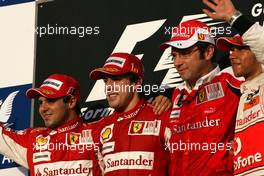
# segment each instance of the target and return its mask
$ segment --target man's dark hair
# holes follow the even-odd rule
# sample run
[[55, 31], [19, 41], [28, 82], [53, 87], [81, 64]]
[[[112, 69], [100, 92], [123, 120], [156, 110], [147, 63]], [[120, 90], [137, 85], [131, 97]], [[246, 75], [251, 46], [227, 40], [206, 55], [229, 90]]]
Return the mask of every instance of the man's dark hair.
[[212, 45], [213, 46], [215, 50], [214, 51], [213, 58], [212, 56], [211, 61], [213, 64], [217, 63], [216, 58], [216, 47], [213, 45], [209, 43], [205, 42], [197, 42], [196, 45], [198, 48], [200, 52], [200, 58], [203, 59], [204, 59], [204, 54], [209, 45]]
[[135, 82], [139, 81], [140, 77], [137, 75], [133, 73], [129, 72], [125, 74], [124, 73], [124, 77], [126, 77], [132, 82], [137, 83]]
[[[81, 113], [81, 108], [80, 103], [78, 100], [75, 107], [75, 111], [79, 116]], [[70, 96], [64, 96], [63, 98], [63, 102], [66, 103], [70, 100]]]
[[[130, 81], [135, 83], [139, 81], [140, 77], [134, 73], [129, 72], [124, 75], [125, 76], [130, 80]], [[145, 92], [137, 92], [140, 98], [141, 97], [145, 97]], [[144, 86], [144, 84], [142, 81], [142, 86]]]

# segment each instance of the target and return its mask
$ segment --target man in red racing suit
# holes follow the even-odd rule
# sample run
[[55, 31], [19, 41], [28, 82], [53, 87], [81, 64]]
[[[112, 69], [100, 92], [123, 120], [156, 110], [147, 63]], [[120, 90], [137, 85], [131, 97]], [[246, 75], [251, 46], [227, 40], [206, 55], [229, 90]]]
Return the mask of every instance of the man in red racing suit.
[[81, 176], [100, 176], [101, 173], [94, 150], [96, 146], [93, 141], [92, 134], [92, 130], [89, 125], [84, 123], [78, 114], [77, 103], [80, 97], [79, 83], [70, 76], [58, 74], [54, 74], [44, 81], [40, 88], [32, 88], [27, 91], [27, 96], [31, 98], [38, 98], [39, 104], [40, 104], [39, 111], [44, 121], [47, 128], [30, 128], [19, 131], [14, 131], [8, 128], [5, 128], [3, 124], [0, 127], [0, 152], [24, 167], [29, 168], [31, 176], [60, 176], [64, 175]]
[[99, 141], [100, 145], [99, 146], [102, 157], [102, 163], [105, 176], [148, 176], [167, 176], [168, 174], [169, 153], [166, 149], [165, 143], [166, 139], [165, 119], [164, 113], [160, 115], [155, 115], [153, 111], [153, 106], [147, 103], [145, 99], [139, 96], [139, 92], [134, 89], [142, 86], [143, 72], [143, 65], [137, 57], [131, 54], [125, 53], [113, 53], [106, 61], [104, 67], [93, 70], [90, 74], [91, 79], [95, 80], [100, 79], [104, 79], [107, 100], [110, 106], [115, 110], [113, 114], [98, 122], [97, 127], [100, 130], [96, 136], [100, 137]]
[[161, 49], [165, 49], [171, 46], [171, 52], [175, 67], [183, 80], [185, 82], [175, 89], [172, 102], [173, 106], [169, 119], [169, 126], [171, 131], [171, 135], [168, 146], [170, 147], [171, 158], [169, 171], [171, 176], [194, 176], [233, 175], [232, 155], [230, 153], [231, 145], [234, 135], [235, 119], [239, 98], [239, 91], [240, 81], [235, 78], [231, 74], [224, 71], [220, 72], [220, 68], [214, 63], [215, 51], [215, 43], [209, 28], [206, 24], [195, 20], [185, 21], [173, 28], [172, 37], [169, 41], [161, 45]]

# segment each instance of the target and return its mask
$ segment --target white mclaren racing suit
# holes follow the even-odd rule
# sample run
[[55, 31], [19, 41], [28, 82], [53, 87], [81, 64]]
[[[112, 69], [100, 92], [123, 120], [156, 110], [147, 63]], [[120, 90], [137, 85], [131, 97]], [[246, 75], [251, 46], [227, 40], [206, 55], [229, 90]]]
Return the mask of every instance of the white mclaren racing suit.
[[[264, 128], [264, 72], [253, 79], [249, 81], [247, 81], [241, 85], [241, 91], [242, 95], [240, 99], [238, 111], [236, 121], [235, 133], [234, 146], [234, 175], [238, 175], [257, 176], [264, 175], [264, 142], [263, 138]], [[253, 24], [242, 36], [244, 43], [249, 46], [256, 56], [257, 60], [263, 64], [264, 60], [264, 28], [257, 23]]]

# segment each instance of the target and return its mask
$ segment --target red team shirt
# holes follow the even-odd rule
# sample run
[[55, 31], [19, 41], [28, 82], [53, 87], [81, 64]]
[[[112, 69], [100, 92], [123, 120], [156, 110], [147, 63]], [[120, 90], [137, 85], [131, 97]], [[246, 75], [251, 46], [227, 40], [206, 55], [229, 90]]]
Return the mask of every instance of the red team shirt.
[[197, 176], [228, 175], [233, 175], [233, 164], [232, 156], [230, 153], [231, 145], [230, 143], [234, 136], [235, 119], [239, 98], [236, 92], [239, 92], [240, 81], [235, 78], [229, 73], [218, 73], [219, 69], [217, 68], [200, 80], [201, 84], [189, 92], [187, 88], [175, 89], [173, 96], [173, 109], [169, 118], [169, 124], [172, 135], [169, 142], [171, 157], [170, 169], [169, 170], [171, 176], [188, 176], [193, 175]]
[[16, 132], [8, 128], [0, 127], [1, 132], [0, 139], [0, 152], [14, 161], [23, 166], [30, 169], [30, 176], [60, 176], [64, 175], [81, 176], [100, 176], [101, 174], [100, 168], [94, 150], [95, 146], [93, 142], [92, 134], [92, 130], [89, 124], [84, 123], [79, 116], [53, 130], [46, 128], [31, 128]]
[[164, 176], [168, 175], [169, 152], [166, 148], [165, 143], [165, 125], [164, 116], [154, 115], [153, 107], [142, 98], [139, 103], [131, 110], [125, 113], [119, 113], [115, 112], [111, 115], [103, 119], [97, 126], [104, 127], [99, 131], [100, 135], [99, 144], [100, 151], [103, 157], [104, 165], [103, 167], [105, 176], [134, 176], [138, 175], [151, 176]]

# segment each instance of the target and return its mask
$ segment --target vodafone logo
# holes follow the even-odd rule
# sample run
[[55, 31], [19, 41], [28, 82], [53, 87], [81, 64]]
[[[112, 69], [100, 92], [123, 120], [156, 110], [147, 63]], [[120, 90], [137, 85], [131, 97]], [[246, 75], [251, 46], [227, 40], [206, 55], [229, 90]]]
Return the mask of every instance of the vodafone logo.
[[234, 150], [234, 154], [235, 156], [240, 152], [242, 148], [242, 144], [240, 138], [239, 137], [235, 137], [234, 140], [234, 147], [233, 145]]

